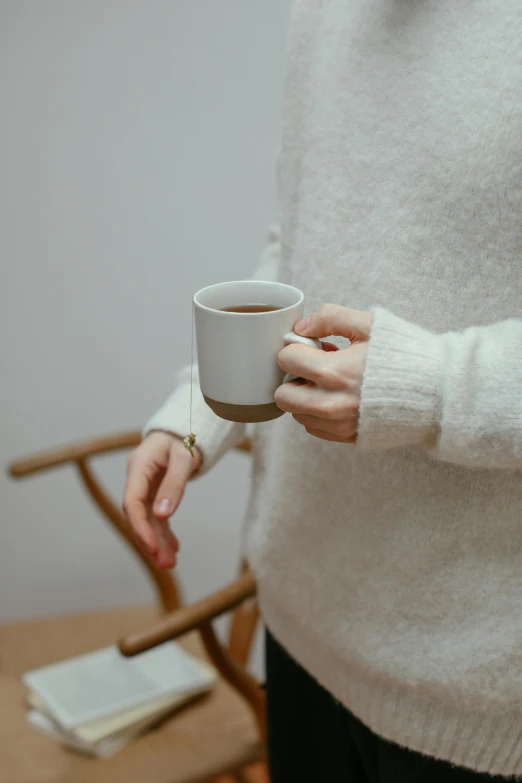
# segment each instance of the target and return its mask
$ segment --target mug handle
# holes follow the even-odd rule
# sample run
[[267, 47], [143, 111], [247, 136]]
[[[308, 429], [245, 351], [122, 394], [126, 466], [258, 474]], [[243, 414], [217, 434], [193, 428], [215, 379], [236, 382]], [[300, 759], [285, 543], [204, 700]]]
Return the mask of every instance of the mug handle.
[[[322, 351], [322, 342], [318, 339], [312, 338], [308, 338], [298, 335], [294, 331], [285, 335], [284, 339], [285, 345], [294, 344], [302, 344]], [[286, 374], [282, 382], [284, 383], [299, 379], [297, 376]]]

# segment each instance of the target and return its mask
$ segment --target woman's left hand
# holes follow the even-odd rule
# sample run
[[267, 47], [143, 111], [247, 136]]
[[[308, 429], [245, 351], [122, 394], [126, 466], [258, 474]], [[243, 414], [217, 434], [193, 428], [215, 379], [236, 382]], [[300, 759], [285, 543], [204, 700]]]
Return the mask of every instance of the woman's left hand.
[[357, 435], [361, 390], [366, 360], [368, 342], [373, 322], [373, 313], [353, 310], [337, 305], [328, 304], [295, 325], [294, 330], [300, 335], [313, 338], [340, 336], [350, 339], [350, 344], [346, 349], [321, 351], [299, 344], [288, 345], [280, 352], [278, 361], [282, 370], [303, 380], [286, 383], [278, 388], [275, 398], [277, 407], [292, 414], [295, 420], [304, 426], [309, 434], [325, 440], [348, 443], [355, 443]]

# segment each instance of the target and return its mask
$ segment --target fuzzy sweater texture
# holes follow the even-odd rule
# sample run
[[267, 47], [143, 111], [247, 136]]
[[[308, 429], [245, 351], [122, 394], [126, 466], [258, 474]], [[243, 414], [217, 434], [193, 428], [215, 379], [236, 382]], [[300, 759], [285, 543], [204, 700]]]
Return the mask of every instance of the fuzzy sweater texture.
[[[479, 771], [505, 776], [522, 775], [522, 5], [519, 0], [300, 0], [294, 4], [289, 38], [283, 133], [278, 172], [280, 218], [255, 276], [289, 283], [305, 291], [309, 312], [327, 301], [376, 312], [363, 385], [358, 444], [354, 447], [313, 439], [290, 416], [256, 427], [251, 500], [245, 528], [245, 548], [258, 580], [264, 618], [276, 637], [307, 670], [377, 734], [411, 749]], [[208, 468], [245, 435], [243, 427], [218, 420], [197, 396], [194, 423]], [[187, 377], [146, 427], [186, 435], [189, 389]]]

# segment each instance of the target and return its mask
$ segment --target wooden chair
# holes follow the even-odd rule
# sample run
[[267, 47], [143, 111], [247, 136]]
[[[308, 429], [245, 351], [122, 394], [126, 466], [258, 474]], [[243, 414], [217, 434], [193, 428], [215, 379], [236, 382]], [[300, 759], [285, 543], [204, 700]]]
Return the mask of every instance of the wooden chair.
[[[182, 606], [178, 587], [172, 574], [158, 571], [144, 556], [136, 545], [127, 520], [99, 482], [89, 461], [94, 456], [136, 446], [141, 439], [138, 431], [78, 444], [18, 461], [10, 465], [11, 476], [20, 478], [69, 463], [75, 465], [86, 490], [147, 571], [157, 594], [157, 607], [140, 607], [0, 625], [0, 783], [163, 783], [203, 783], [225, 773], [238, 783], [249, 781], [249, 765], [264, 760], [264, 692], [245, 668], [258, 621], [254, 578], [245, 566], [234, 582], [194, 605]], [[185, 707], [109, 760], [94, 760], [66, 751], [24, 725], [24, 690], [19, 677], [24, 671], [110, 644], [125, 636], [120, 648], [126, 654], [134, 654], [167, 639], [180, 638], [180, 643], [191, 652], [212, 662], [220, 674], [219, 683], [211, 694]], [[232, 613], [227, 645], [221, 644], [213, 629], [212, 620], [228, 612]], [[248, 442], [240, 448], [249, 452]], [[151, 631], [139, 631], [148, 626]]]

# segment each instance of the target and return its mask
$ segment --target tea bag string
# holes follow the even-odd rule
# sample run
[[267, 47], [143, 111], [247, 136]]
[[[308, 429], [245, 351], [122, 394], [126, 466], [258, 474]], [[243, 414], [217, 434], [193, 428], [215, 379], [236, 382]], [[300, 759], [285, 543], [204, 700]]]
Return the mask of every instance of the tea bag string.
[[194, 305], [192, 302], [191, 319], [191, 359], [190, 382], [189, 414], [189, 434], [182, 440], [185, 447], [190, 453], [193, 458], [195, 456], [193, 448], [196, 443], [197, 436], [193, 433], [192, 428], [193, 404], [194, 371]]

